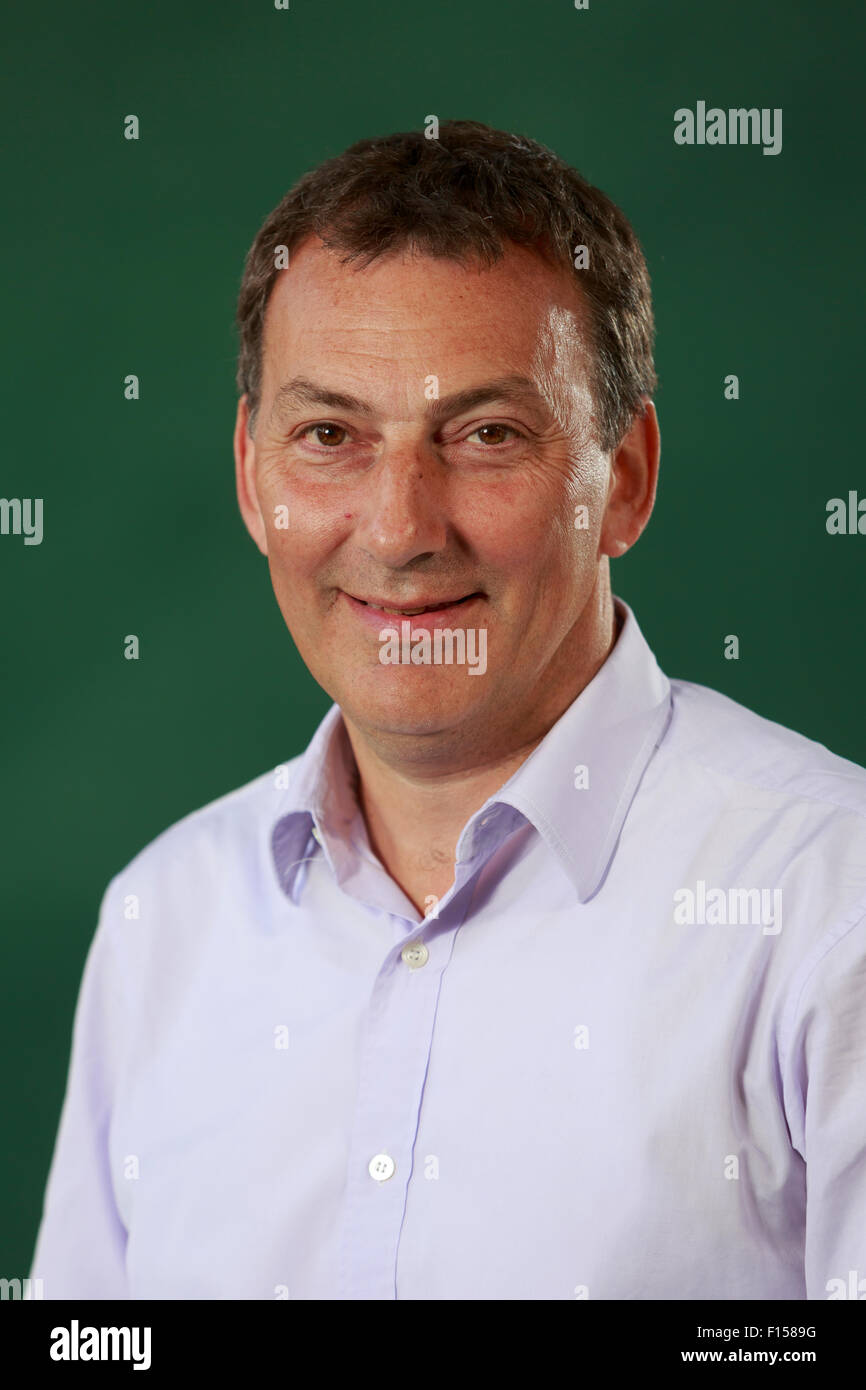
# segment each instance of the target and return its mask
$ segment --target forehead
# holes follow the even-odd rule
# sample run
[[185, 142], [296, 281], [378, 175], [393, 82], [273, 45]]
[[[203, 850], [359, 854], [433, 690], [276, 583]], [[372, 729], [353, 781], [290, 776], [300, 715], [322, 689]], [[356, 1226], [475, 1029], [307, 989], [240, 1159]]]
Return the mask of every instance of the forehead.
[[550, 372], [567, 356], [572, 367], [585, 364], [588, 347], [587, 314], [570, 267], [554, 267], [529, 250], [509, 243], [501, 260], [489, 267], [476, 262], [465, 264], [406, 250], [387, 254], [360, 269], [357, 263], [341, 264], [339, 255], [312, 237], [292, 253], [289, 267], [279, 272], [268, 303], [263, 340], [263, 396], [276, 389], [288, 370], [328, 370], [330, 378], [348, 379], [436, 375], [454, 381], [483, 367], [491, 375], [520, 370], [536, 376]]

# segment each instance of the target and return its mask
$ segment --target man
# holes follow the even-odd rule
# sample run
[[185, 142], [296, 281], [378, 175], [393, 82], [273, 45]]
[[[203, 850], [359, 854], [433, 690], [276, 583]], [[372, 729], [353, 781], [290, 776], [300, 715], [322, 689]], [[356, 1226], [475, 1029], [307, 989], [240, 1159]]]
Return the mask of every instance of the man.
[[608, 563], [632, 547], [652, 514], [659, 459], [649, 282], [637, 238], [614, 204], [540, 145], [472, 122], [446, 122], [434, 141], [413, 133], [362, 142], [303, 178], [265, 222], [248, 256], [239, 304], [241, 347], [235, 452], [239, 504], [301, 658], [335, 702], [305, 754], [175, 824], [142, 852], [107, 887], [79, 998], [69, 1084], [33, 1267], [48, 1297], [384, 1299], [824, 1299], [866, 1278], [866, 1009], [866, 773], [704, 687], [665, 678], [626, 603], [612, 596]]

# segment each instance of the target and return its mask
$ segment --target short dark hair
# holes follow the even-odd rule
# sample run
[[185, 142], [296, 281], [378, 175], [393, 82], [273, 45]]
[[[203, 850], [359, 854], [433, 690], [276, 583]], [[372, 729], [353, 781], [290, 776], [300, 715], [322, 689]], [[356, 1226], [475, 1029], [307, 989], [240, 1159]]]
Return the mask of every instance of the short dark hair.
[[[568, 267], [589, 307], [593, 354], [593, 390], [601, 448], [614, 449], [657, 385], [653, 354], [654, 325], [649, 277], [639, 241], [623, 213], [608, 197], [546, 147], [530, 139], [467, 120], [442, 121], [436, 139], [421, 130], [362, 140], [303, 175], [265, 220], [247, 254], [236, 313], [240, 339], [237, 386], [247, 397], [252, 431], [260, 404], [263, 329], [268, 300], [279, 272], [274, 251], [284, 245], [289, 253], [312, 234], [348, 261], [366, 264], [393, 250], [411, 248], [435, 257], [492, 264], [502, 257], [506, 241], [533, 248], [545, 259]], [[588, 266], [575, 270], [575, 247], [588, 247]]]

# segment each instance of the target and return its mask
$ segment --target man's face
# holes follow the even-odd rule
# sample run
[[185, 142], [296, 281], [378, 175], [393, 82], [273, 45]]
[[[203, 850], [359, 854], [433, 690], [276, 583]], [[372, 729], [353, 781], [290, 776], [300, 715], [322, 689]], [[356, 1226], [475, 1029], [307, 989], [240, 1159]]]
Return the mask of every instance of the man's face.
[[[246, 434], [246, 406], [240, 403], [236, 441], [241, 507], [250, 532], [267, 558], [278, 604], [306, 666], [352, 722], [369, 734], [480, 743], [506, 720], [516, 724], [574, 672], [598, 611], [601, 556], [626, 548], [608, 541], [602, 525], [611, 483], [610, 458], [596, 445], [586, 317], [569, 272], [553, 269], [526, 249], [510, 245], [503, 260], [488, 269], [411, 254], [390, 255], [359, 271], [311, 238], [298, 249], [273, 289], [266, 316], [260, 408], [252, 442]], [[437, 611], [408, 617], [413, 637], [439, 628], [473, 630], [477, 665], [486, 639], [486, 671], [473, 675], [469, 664], [382, 664], [380, 632], [401, 625], [401, 613], [378, 612], [371, 604], [404, 610], [439, 604]], [[574, 525], [585, 505], [588, 527]]]

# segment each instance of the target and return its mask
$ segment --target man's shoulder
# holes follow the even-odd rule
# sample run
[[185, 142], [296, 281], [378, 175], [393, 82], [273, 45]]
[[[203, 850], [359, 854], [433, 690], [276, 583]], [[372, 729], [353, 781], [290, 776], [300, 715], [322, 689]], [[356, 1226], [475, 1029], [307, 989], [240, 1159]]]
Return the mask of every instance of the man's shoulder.
[[303, 754], [274, 767], [182, 816], [147, 843], [114, 875], [110, 887], [155, 873], [163, 877], [205, 871], [216, 877], [224, 870], [261, 852], [263, 832], [275, 819]]
[[759, 714], [715, 689], [693, 682], [672, 679], [673, 712], [669, 750], [672, 754], [742, 786], [786, 800], [822, 804], [863, 819], [866, 831], [866, 768], [831, 751], [823, 744]]

